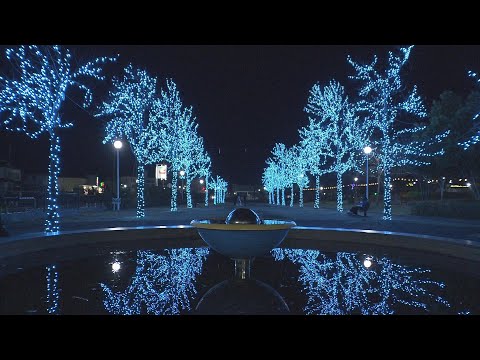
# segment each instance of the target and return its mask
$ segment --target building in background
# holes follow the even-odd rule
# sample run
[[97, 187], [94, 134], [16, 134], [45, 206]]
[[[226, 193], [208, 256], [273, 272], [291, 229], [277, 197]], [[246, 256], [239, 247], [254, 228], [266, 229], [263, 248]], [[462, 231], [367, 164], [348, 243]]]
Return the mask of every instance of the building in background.
[[15, 193], [19, 192], [21, 187], [21, 170], [13, 167], [6, 161], [0, 161], [0, 195], [4, 196], [8, 194]]

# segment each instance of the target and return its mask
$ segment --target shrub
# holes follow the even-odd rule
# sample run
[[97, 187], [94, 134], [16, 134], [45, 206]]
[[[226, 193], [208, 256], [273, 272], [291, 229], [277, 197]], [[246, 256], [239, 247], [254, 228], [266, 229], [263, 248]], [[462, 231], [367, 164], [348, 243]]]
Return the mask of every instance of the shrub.
[[472, 219], [480, 219], [480, 202], [476, 201], [450, 201], [429, 201], [419, 202], [411, 206], [411, 215], [430, 216], [435, 216], [451, 218]]

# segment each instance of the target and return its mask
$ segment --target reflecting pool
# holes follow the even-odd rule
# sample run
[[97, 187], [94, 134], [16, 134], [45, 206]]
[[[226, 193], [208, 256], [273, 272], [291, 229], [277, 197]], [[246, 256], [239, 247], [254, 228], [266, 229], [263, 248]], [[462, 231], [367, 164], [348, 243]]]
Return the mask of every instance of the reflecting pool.
[[0, 314], [98, 314], [131, 315], [147, 314], [158, 315], [199, 314], [305, 314], [309, 315], [378, 314], [480, 314], [480, 272], [478, 264], [445, 256], [419, 253], [408, 250], [382, 249], [375, 252], [349, 251], [331, 243], [323, 249], [317, 245], [315, 249], [275, 248], [270, 254], [254, 259], [251, 268], [251, 279], [240, 281], [234, 278], [234, 266], [231, 260], [205, 247], [160, 248], [155, 242], [143, 241], [133, 245], [113, 244], [98, 246], [83, 246], [38, 252], [0, 260]]

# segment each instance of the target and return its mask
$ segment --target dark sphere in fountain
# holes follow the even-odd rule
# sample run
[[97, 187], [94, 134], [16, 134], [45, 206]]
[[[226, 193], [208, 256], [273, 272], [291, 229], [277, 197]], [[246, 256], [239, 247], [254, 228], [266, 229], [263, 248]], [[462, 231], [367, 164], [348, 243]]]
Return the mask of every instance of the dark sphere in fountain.
[[250, 209], [246, 208], [237, 208], [230, 212], [227, 217], [225, 223], [228, 224], [261, 224], [261, 220], [257, 213]]

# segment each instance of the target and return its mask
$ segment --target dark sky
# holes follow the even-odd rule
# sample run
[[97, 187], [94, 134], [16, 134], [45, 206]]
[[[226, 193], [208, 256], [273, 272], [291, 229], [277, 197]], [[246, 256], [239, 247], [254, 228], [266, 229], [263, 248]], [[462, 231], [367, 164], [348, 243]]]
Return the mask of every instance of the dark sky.
[[[342, 83], [350, 94], [355, 94], [354, 84], [347, 77], [354, 72], [346, 60], [348, 53], [357, 61], [370, 61], [374, 52], [381, 57], [400, 46], [360, 45], [190, 45], [70, 46], [78, 62], [97, 56], [120, 54], [119, 64], [109, 67], [109, 74], [120, 73], [122, 67], [131, 62], [159, 78], [159, 85], [163, 86], [166, 77], [171, 77], [176, 81], [186, 105], [192, 105], [199, 124], [198, 133], [204, 137], [207, 150], [212, 157], [213, 171], [231, 183], [248, 184], [259, 183], [266, 158], [277, 141], [291, 146], [298, 141], [298, 129], [308, 123], [303, 110], [310, 87], [317, 81], [323, 84], [334, 78]], [[405, 74], [407, 83], [416, 84], [428, 107], [442, 91], [449, 89], [465, 94], [474, 88], [474, 82], [467, 77], [467, 70], [480, 71], [480, 45], [419, 45], [413, 49]], [[83, 176], [96, 173], [102, 176], [111, 176], [113, 156], [112, 146], [102, 145], [103, 131], [102, 121], [93, 117], [94, 107], [82, 111], [68, 99], [64, 109], [65, 116], [75, 122], [74, 128], [63, 130], [61, 134], [62, 156], [62, 176]], [[48, 140], [45, 134], [38, 142], [23, 136], [0, 131], [0, 160], [11, 158], [13, 164], [28, 173], [46, 173], [48, 165]], [[135, 175], [132, 155], [122, 152], [121, 171], [123, 175]], [[97, 84], [93, 99], [97, 105], [109, 84]], [[6, 66], [2, 50], [0, 61], [0, 70]]]

